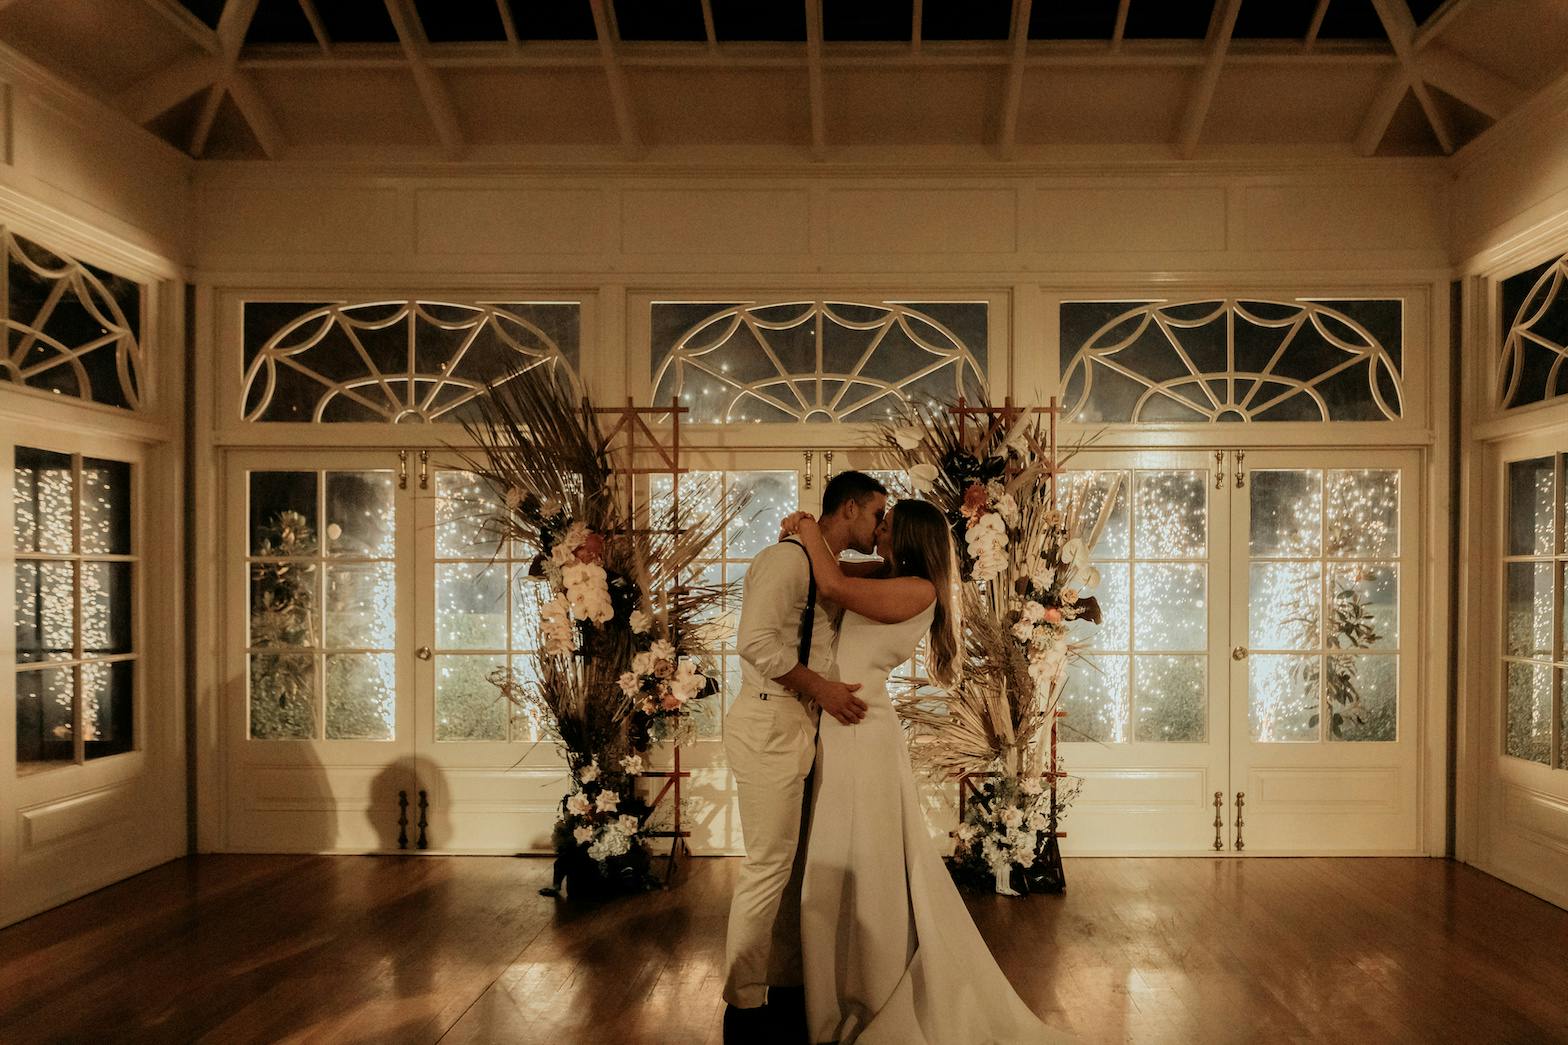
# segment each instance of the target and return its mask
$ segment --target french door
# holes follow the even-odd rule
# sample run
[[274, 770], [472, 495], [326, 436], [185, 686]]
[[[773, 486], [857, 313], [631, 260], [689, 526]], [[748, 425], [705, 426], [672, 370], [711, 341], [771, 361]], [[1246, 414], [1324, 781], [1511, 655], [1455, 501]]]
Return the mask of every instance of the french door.
[[1084, 779], [1082, 794], [1067, 817], [1067, 851], [1081, 853], [1308, 853], [1415, 852], [1419, 844], [1417, 801], [1419, 675], [1412, 618], [1419, 592], [1417, 457], [1412, 453], [1381, 451], [1374, 467], [1361, 455], [1338, 451], [1229, 453], [1196, 452], [1080, 453], [1067, 480], [1099, 527], [1092, 553], [1102, 577], [1098, 595], [1105, 621], [1078, 632], [1091, 656], [1073, 669], [1062, 698], [1061, 747], [1067, 771]]
[[[292, 452], [288, 467], [272, 452], [236, 452], [227, 468], [229, 693], [228, 848], [267, 851], [383, 851], [418, 846], [422, 813], [427, 848], [450, 852], [511, 852], [550, 849], [550, 832], [565, 784], [564, 768], [532, 708], [508, 704], [496, 682], [504, 673], [528, 680], [543, 582], [527, 577], [531, 551], [496, 539], [483, 522], [496, 509], [485, 487], [449, 454], [377, 451]], [[791, 452], [689, 452], [687, 468], [720, 476], [723, 486], [750, 499], [700, 567], [699, 582], [736, 587], [721, 611], [731, 632], [739, 611], [739, 586], [752, 555], [776, 540], [780, 520], [799, 505], [817, 506], [826, 463]], [[737, 852], [741, 836], [721, 744], [724, 716], [739, 687], [740, 666], [729, 639], [713, 652], [724, 686], [696, 718], [693, 741], [683, 751], [683, 822], [696, 852]], [[670, 751], [655, 748], [653, 765], [670, 769]], [[648, 495], [668, 493], [668, 479], [653, 477]], [[657, 817], [668, 820], [675, 803], [667, 798]]]

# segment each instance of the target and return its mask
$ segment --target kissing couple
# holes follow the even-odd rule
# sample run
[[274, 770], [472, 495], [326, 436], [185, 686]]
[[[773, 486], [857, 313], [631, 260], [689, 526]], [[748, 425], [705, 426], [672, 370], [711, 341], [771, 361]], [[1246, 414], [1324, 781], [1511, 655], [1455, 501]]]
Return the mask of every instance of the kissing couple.
[[[959, 573], [950, 527], [940, 510], [926, 500], [901, 500], [889, 510], [885, 485], [863, 472], [847, 471], [832, 477], [823, 492], [821, 520], [799, 511], [784, 520], [785, 539], [759, 553], [746, 572], [737, 644], [743, 671], [741, 690], [726, 717], [723, 743], [736, 783], [745, 854], [734, 888], [727, 931], [724, 1042], [967, 1044], [1059, 1041], [1017, 996], [973, 923], [927, 829], [901, 727], [887, 691], [887, 677], [927, 639], [926, 673], [938, 686], [956, 685], [962, 660]], [[848, 549], [880, 555], [880, 563], [840, 563]]]

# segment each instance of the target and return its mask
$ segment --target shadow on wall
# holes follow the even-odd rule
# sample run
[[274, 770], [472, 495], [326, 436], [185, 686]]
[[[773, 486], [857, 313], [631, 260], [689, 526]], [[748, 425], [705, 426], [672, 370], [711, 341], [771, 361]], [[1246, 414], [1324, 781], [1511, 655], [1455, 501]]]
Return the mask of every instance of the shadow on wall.
[[[369, 825], [377, 840], [376, 849], [391, 852], [416, 852], [423, 848], [436, 849], [450, 844], [452, 835], [449, 811], [451, 802], [444, 774], [433, 762], [424, 758], [405, 756], [385, 766], [370, 782], [367, 814]], [[406, 798], [406, 809], [402, 808], [399, 798], [400, 791]]]

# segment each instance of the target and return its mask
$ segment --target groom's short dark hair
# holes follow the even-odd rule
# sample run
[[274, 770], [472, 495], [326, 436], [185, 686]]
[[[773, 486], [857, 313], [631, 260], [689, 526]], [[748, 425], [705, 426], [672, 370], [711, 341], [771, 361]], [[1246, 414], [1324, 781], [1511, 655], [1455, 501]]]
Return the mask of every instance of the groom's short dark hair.
[[824, 518], [834, 514], [845, 504], [852, 501], [859, 502], [875, 494], [886, 495], [888, 491], [882, 482], [871, 476], [859, 471], [848, 470], [834, 475], [824, 488], [822, 500], [822, 514]]

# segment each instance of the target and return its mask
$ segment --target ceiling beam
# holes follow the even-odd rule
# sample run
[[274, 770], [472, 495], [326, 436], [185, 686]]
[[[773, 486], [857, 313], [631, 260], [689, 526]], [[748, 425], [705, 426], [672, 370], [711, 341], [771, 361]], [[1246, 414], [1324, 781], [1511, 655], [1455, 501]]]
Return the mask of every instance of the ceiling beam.
[[1527, 92], [1516, 84], [1445, 46], [1434, 44], [1417, 53], [1417, 66], [1423, 79], [1496, 121], [1526, 100]]
[[1415, 34], [1413, 42], [1416, 50], [1420, 51], [1435, 41], [1437, 37], [1443, 33], [1457, 16], [1473, 5], [1474, 0], [1448, 0], [1445, 4], [1428, 17]]
[[811, 135], [811, 152], [813, 157], [820, 160], [825, 157], [827, 149], [823, 48], [822, 0], [805, 0], [806, 47]]
[[1232, 36], [1242, 0], [1220, 0], [1214, 9], [1206, 40], [1207, 56], [1201, 72], [1189, 95], [1177, 142], [1178, 151], [1183, 158], [1190, 159], [1195, 155]]
[[189, 142], [189, 153], [198, 158], [203, 155], [220, 106], [225, 96], [231, 95], [267, 158], [276, 158], [284, 144], [277, 124], [259, 93], [238, 68], [238, 58], [258, 4], [258, 0], [226, 0], [215, 33], [220, 64], [218, 75], [194, 123]]
[[385, 6], [390, 16], [425, 108], [449, 159], [459, 159], [465, 150], [466, 144], [456, 110], [442, 78], [429, 64], [425, 55], [429, 42], [412, 0], [385, 0]]
[[205, 88], [211, 87], [219, 77], [221, 62], [215, 55], [201, 54], [186, 60], [167, 65], [157, 72], [120, 93], [115, 99], [115, 106], [138, 124], [146, 124]]
[[1110, 51], [1117, 52], [1121, 50], [1125, 37], [1126, 24], [1130, 7], [1130, 0], [1119, 0], [1119, 2], [1112, 33]]
[[618, 33], [612, 23], [606, 0], [589, 0], [594, 20], [601, 64], [606, 75], [613, 112], [624, 152], [632, 159], [642, 152], [642, 143], [637, 128], [627, 83], [618, 58]]
[[141, 0], [144, 4], [186, 35], [210, 54], [217, 54], [221, 50], [214, 32], [182, 6], [173, 0]]
[[1355, 150], [1359, 156], [1368, 157], [1374, 155], [1382, 140], [1399, 106], [1409, 90], [1410, 82], [1404, 67], [1400, 66], [1391, 70], [1385, 75], [1364, 116], [1356, 137]]
[[1016, 149], [1017, 126], [1021, 109], [1022, 89], [1029, 43], [1028, 35], [1032, 0], [1013, 0], [1012, 21], [1010, 28], [1009, 47], [1010, 52], [997, 131], [997, 150], [1002, 159], [1012, 159]]
[[1371, 0], [1408, 80], [1410, 88], [1424, 112], [1442, 151], [1446, 154], [1453, 153], [1453, 141], [1446, 122], [1422, 79], [1417, 65], [1414, 41], [1416, 30], [1408, 5], [1402, 0]]
[[298, 0], [301, 9], [324, 55], [330, 55], [332, 50], [332, 43], [329, 34], [317, 8], [314, 0]]
[[1318, 0], [1310, 21], [1304, 42], [1303, 53], [1311, 53], [1315, 48], [1326, 15], [1330, 0]]

